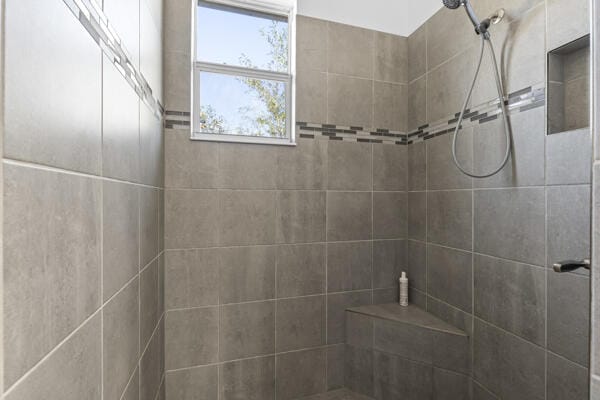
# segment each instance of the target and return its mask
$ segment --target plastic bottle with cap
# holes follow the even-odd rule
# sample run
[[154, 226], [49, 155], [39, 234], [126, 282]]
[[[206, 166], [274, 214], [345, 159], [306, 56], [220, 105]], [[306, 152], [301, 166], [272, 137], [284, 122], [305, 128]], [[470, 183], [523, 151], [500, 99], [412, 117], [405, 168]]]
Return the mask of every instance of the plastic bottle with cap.
[[399, 290], [400, 294], [399, 298], [399, 302], [401, 306], [408, 306], [408, 279], [405, 272], [403, 271], [401, 276], [399, 280]]

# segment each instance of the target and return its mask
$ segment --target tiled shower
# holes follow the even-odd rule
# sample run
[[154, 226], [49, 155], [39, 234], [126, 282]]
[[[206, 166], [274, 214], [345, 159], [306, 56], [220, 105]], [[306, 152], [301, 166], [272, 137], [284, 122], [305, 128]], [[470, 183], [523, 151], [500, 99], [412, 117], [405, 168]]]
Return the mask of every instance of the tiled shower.
[[[293, 400], [415, 399], [422, 400], [581, 400], [600, 395], [590, 388], [590, 272], [556, 273], [551, 266], [558, 261], [591, 257], [593, 138], [589, 126], [589, 53], [579, 51], [560, 78], [550, 71], [548, 53], [590, 33], [590, 7], [587, 0], [472, 0], [475, 11], [483, 16], [505, 7], [506, 18], [491, 29], [503, 76], [513, 137], [512, 158], [499, 174], [483, 180], [463, 176], [452, 162], [451, 142], [478, 52], [478, 39], [463, 12], [441, 8], [410, 35], [402, 36], [302, 13], [302, 0], [295, 17], [294, 114], [295, 146], [190, 140], [193, 123], [194, 0], [4, 0], [2, 9], [2, 255], [2, 351], [0, 400]], [[479, 174], [494, 167], [503, 157], [503, 132], [490, 61], [486, 57], [460, 132], [458, 160]], [[410, 277], [410, 313], [388, 316], [380, 304], [398, 303], [398, 278], [403, 270]], [[551, 90], [565, 86], [562, 103], [550, 103]], [[547, 120], [563, 124], [547, 135]]]

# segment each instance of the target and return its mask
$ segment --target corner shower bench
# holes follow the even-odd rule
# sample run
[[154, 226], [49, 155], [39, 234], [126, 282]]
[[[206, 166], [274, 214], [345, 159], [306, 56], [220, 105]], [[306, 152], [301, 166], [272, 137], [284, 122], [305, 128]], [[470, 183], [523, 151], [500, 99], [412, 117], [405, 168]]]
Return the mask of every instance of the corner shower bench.
[[468, 334], [414, 305], [402, 307], [397, 304], [382, 304], [346, 309], [345, 386], [351, 391], [380, 400], [392, 399], [397, 400], [465, 400], [469, 398], [470, 376], [470, 342]]

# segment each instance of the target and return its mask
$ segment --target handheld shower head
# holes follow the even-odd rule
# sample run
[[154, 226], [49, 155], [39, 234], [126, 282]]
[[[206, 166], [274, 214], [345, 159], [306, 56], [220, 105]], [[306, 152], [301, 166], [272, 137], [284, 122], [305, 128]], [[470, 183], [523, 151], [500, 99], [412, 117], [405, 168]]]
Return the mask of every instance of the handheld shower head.
[[487, 30], [491, 24], [491, 20], [487, 19], [481, 22], [476, 15], [471, 5], [469, 0], [442, 0], [445, 7], [452, 9], [456, 9], [463, 5], [467, 14], [473, 25], [477, 34], [481, 34], [485, 36], [486, 39], [489, 39], [489, 33]]
[[450, 9], [455, 9], [459, 8], [462, 3], [462, 1], [460, 0], [443, 0], [443, 5]]

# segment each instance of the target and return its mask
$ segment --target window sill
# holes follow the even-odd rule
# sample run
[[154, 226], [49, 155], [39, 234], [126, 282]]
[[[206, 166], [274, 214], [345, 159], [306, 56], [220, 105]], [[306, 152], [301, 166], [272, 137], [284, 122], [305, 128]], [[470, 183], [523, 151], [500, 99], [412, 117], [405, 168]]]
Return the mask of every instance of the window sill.
[[288, 138], [281, 138], [283, 139], [260, 137], [234, 136], [207, 134], [199, 134], [192, 134], [189, 140], [196, 141], [221, 142], [226, 143], [233, 143], [256, 144], [268, 145], [291, 146], [296, 146], [296, 142]]

